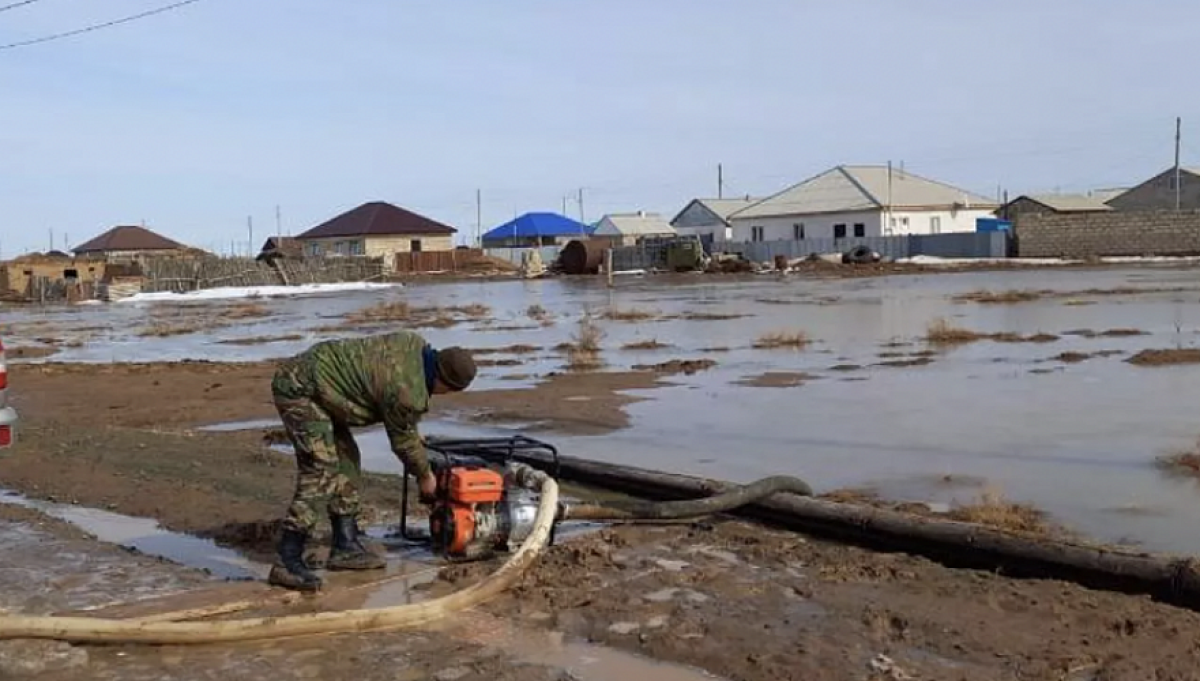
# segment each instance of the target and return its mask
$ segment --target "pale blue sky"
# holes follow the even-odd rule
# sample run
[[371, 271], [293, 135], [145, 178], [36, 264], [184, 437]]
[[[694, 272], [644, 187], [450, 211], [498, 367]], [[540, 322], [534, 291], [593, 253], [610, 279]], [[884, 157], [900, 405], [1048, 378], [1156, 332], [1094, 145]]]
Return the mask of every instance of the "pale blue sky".
[[[90, 35], [0, 52], [0, 254], [46, 249], [50, 231], [77, 244], [117, 223], [140, 223], [196, 246], [224, 251], [247, 244], [246, 216], [254, 216], [256, 242], [275, 230], [275, 205], [281, 204], [285, 231], [296, 233], [366, 200], [388, 200], [475, 233], [475, 189], [482, 189], [484, 230], [527, 210], [561, 210], [563, 197], [583, 186], [585, 217], [591, 222], [605, 212], [644, 209], [672, 215], [691, 198], [716, 194], [716, 164], [724, 163], [727, 194], [766, 194], [839, 163], [904, 163], [907, 169], [979, 192], [1074, 191], [1137, 182], [1172, 164], [1174, 116], [1184, 117], [1184, 162], [1200, 159], [1200, 102], [1189, 55], [1200, 20], [1200, 3], [935, 0], [742, 0], [736, 3], [711, 0], [205, 0], [176, 11]], [[18, 41], [152, 8], [168, 0], [44, 0], [0, 14], [0, 44]]]

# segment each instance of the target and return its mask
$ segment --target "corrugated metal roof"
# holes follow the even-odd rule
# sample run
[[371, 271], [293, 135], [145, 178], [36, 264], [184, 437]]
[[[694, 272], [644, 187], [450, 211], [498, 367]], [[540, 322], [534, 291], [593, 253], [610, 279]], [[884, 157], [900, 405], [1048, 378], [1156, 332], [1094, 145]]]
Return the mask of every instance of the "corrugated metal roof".
[[75, 253], [118, 251], [167, 250], [186, 249], [184, 245], [156, 233], [140, 226], [117, 226], [73, 249]]
[[300, 240], [321, 238], [348, 237], [421, 235], [449, 235], [457, 232], [457, 229], [385, 202], [369, 202], [335, 217], [295, 237]]
[[483, 239], [496, 239], [538, 237], [572, 236], [576, 235], [585, 236], [592, 234], [592, 227], [557, 213], [549, 212], [530, 212], [492, 229], [483, 235]]
[[962, 204], [985, 209], [999, 207], [995, 201], [953, 186], [915, 175], [892, 167], [890, 183], [888, 166], [837, 166], [734, 213], [729, 217], [740, 218], [756, 218], [778, 216], [867, 211], [876, 210], [888, 205], [895, 209], [930, 208]]
[[676, 234], [676, 230], [659, 214], [640, 212], [635, 213], [607, 214], [600, 222], [595, 231], [595, 236], [603, 236], [624, 235], [628, 236], [639, 235], [653, 235]]
[[1098, 211], [1109, 211], [1113, 209], [1100, 198], [1081, 194], [1038, 194], [1024, 196], [1029, 199], [1046, 206], [1056, 211], [1065, 212]]

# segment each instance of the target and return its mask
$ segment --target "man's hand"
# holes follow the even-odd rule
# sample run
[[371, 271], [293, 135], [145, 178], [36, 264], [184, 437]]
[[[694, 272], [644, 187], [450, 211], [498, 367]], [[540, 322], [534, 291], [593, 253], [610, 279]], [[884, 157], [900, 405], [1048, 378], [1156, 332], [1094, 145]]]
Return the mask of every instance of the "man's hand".
[[431, 472], [422, 477], [419, 481], [420, 495], [420, 502], [427, 504], [431, 504], [436, 500], [437, 486], [437, 477]]

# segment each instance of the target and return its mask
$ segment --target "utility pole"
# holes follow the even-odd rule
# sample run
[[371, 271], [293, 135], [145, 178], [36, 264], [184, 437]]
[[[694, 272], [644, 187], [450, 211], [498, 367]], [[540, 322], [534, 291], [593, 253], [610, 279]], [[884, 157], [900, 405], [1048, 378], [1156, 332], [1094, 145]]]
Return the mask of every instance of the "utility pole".
[[887, 206], [884, 229], [885, 234], [891, 235], [893, 230], [891, 225], [892, 215], [892, 163], [889, 159], [887, 166]]
[[568, 196], [564, 195], [562, 198], [562, 214], [565, 216], [567, 213], [567, 206]]
[[275, 208], [276, 224], [276, 237], [283, 237], [282, 225], [281, 212], [281, 207], [277, 204]]
[[247, 253], [248, 257], [253, 257], [253, 246], [254, 240], [252, 216], [248, 216], [247, 220], [248, 234], [248, 246]]
[[476, 246], [481, 248], [482, 246], [481, 240], [482, 236], [482, 219], [481, 196], [481, 189], [476, 189]]
[[1175, 148], [1174, 179], [1175, 191], [1175, 209], [1177, 213], [1180, 209], [1181, 205], [1181, 188], [1180, 184], [1181, 178], [1180, 157], [1181, 135], [1181, 118], [1177, 116], [1176, 121]]
[[53, 228], [49, 228], [49, 246], [48, 250], [54, 250], [55, 246]]
[[718, 195], [718, 199], [723, 198], [723, 165], [719, 163], [717, 167], [717, 175]]
[[580, 222], [586, 224], [585, 220], [584, 205], [584, 191], [582, 187], [578, 189], [578, 203], [580, 218]]

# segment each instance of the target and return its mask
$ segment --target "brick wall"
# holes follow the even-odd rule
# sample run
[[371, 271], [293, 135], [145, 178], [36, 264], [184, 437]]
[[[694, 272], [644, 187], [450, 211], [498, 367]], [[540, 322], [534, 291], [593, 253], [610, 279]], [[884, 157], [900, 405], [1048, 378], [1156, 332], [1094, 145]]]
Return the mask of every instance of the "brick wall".
[[1036, 214], [1021, 215], [1014, 225], [1019, 257], [1059, 257], [1082, 258], [1096, 256], [1200, 255], [1200, 211], [1114, 211], [1099, 213]]

